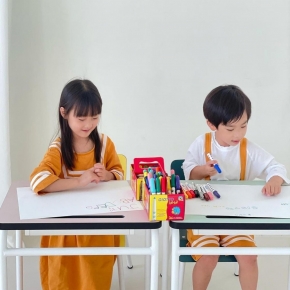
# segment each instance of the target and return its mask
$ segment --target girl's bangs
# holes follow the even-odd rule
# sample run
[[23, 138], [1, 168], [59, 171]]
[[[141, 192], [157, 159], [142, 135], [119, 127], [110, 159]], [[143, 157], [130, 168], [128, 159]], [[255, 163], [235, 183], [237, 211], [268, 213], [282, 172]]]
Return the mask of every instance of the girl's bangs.
[[101, 103], [95, 98], [91, 98], [88, 96], [84, 96], [86, 97], [79, 98], [74, 107], [74, 115], [77, 117], [91, 116], [95, 116], [101, 114]]

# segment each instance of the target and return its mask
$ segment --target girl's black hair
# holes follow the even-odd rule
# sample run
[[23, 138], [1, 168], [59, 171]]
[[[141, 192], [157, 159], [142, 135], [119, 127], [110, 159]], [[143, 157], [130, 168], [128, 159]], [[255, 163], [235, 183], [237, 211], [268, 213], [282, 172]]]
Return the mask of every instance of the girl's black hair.
[[204, 102], [203, 106], [203, 110], [205, 118], [217, 128], [221, 124], [225, 125], [230, 122], [234, 122], [238, 120], [242, 117], [243, 113], [246, 112], [248, 121], [250, 119], [251, 113], [251, 102], [247, 96], [243, 92], [240, 88], [234, 85], [226, 85], [224, 86], [220, 86], [212, 90], [207, 96]]
[[[63, 107], [65, 110], [65, 114], [68, 115], [72, 109], [76, 117], [94, 116], [101, 114], [102, 108], [102, 100], [98, 90], [92, 82], [88, 80], [83, 80], [77, 79], [73, 80], [66, 84], [62, 91], [59, 104], [59, 119], [61, 143], [61, 151], [64, 163], [68, 169], [72, 170], [74, 166], [74, 159], [73, 136], [71, 128], [69, 127], [67, 119], [62, 116], [60, 112], [60, 108]], [[90, 133], [89, 137], [95, 145], [94, 153], [96, 162], [100, 162], [102, 145], [98, 131], [97, 127]]]

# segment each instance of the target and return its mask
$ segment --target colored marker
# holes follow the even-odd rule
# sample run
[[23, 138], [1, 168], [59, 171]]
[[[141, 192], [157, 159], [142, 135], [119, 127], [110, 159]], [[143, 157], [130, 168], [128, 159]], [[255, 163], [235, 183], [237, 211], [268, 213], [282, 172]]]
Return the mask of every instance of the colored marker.
[[191, 194], [192, 198], [195, 198], [196, 196], [194, 192], [187, 182], [186, 181], [185, 185], [190, 194]]
[[196, 184], [193, 185], [195, 186], [197, 193], [198, 191], [198, 197], [202, 200], [204, 200], [204, 196], [202, 192], [200, 190], [198, 185]]
[[206, 184], [213, 194], [218, 198], [220, 198], [220, 194], [208, 183]]
[[188, 190], [187, 189], [185, 185], [183, 184], [181, 184], [181, 185], [183, 192], [188, 199], [191, 199], [192, 197], [192, 196]]
[[180, 184], [180, 177], [177, 175], [175, 175], [175, 179], [176, 189], [176, 193], [179, 194], [180, 192], [181, 187]]
[[214, 196], [212, 192], [206, 188], [206, 185], [202, 185], [202, 187], [204, 191], [209, 197], [212, 201], [214, 198]]
[[196, 197], [200, 197], [199, 194], [199, 193], [194, 183], [192, 182], [190, 185], [191, 188], [195, 194]]
[[167, 194], [171, 194], [171, 186], [170, 177], [168, 176], [166, 177], [167, 181]]
[[149, 181], [150, 190], [151, 194], [156, 194], [156, 191], [155, 182], [154, 178], [150, 178]]
[[158, 178], [157, 177], [155, 182], [156, 184], [156, 193], [160, 195], [161, 193], [161, 188], [160, 179]]
[[172, 168], [171, 173], [170, 180], [171, 190], [172, 194], [175, 194], [176, 185], [175, 182], [176, 178], [175, 176], [175, 172]]
[[144, 177], [145, 183], [146, 185], [148, 190], [150, 190], [150, 184], [149, 186], [148, 176], [146, 176]]
[[196, 186], [198, 190], [200, 197], [200, 199], [208, 201], [209, 200], [210, 200], [209, 196], [206, 194], [205, 194], [200, 185], [196, 184]]
[[162, 194], [166, 194], [166, 190], [167, 180], [165, 176], [164, 175], [161, 179], [161, 192]]
[[[215, 169], [216, 169], [218, 173], [221, 173], [222, 172], [218, 164], [216, 163], [214, 164], [213, 165]], [[214, 160], [209, 152], [208, 154], [207, 152], [207, 155], [210, 160]]]
[[211, 200], [210, 196], [208, 195], [202, 185], [200, 185], [200, 189], [202, 192], [204, 196], [204, 199], [207, 201]]

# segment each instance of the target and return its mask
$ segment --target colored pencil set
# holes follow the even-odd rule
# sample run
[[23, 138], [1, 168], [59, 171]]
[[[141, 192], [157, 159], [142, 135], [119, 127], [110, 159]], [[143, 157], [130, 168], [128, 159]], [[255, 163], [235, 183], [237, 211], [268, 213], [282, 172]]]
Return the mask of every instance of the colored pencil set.
[[199, 184], [191, 183], [185, 182], [187, 183], [181, 184], [182, 189], [186, 199], [197, 198], [201, 198], [199, 199], [209, 201], [214, 199], [214, 195], [216, 198], [220, 198], [220, 194], [213, 188], [211, 184], [208, 183], [204, 184]]

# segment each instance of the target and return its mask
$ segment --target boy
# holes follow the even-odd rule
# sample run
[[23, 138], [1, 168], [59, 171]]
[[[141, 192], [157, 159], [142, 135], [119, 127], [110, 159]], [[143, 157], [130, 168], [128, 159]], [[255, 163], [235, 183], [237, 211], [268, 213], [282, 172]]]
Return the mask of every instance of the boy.
[[[217, 87], [210, 92], [204, 101], [203, 110], [208, 126], [213, 132], [198, 137], [190, 146], [183, 164], [183, 168], [186, 179], [201, 180], [201, 179], [222, 180], [251, 180], [258, 178], [266, 180], [266, 183], [261, 192], [267, 195], [276, 195], [280, 193], [281, 189], [281, 185], [284, 181], [288, 183], [287, 174], [285, 167], [277, 162], [270, 154], [257, 145], [244, 138], [246, 134], [248, 121], [251, 115], [251, 103], [249, 99], [238, 86], [230, 85]], [[188, 230], [187, 236], [190, 246], [202, 247], [216, 247], [220, 246], [237, 247], [255, 247], [254, 236], [241, 235], [237, 236], [202, 236], [194, 235], [192, 230]], [[192, 257], [197, 261], [192, 273], [193, 285], [193, 290], [203, 290], [207, 289], [213, 271], [218, 261], [218, 256], [205, 255]], [[257, 290], [258, 275], [257, 256], [249, 255], [235, 255], [239, 265], [239, 277], [242, 290]], [[222, 171], [219, 174], [213, 166], [217, 162]], [[211, 153], [214, 160], [209, 160], [206, 153]]]

